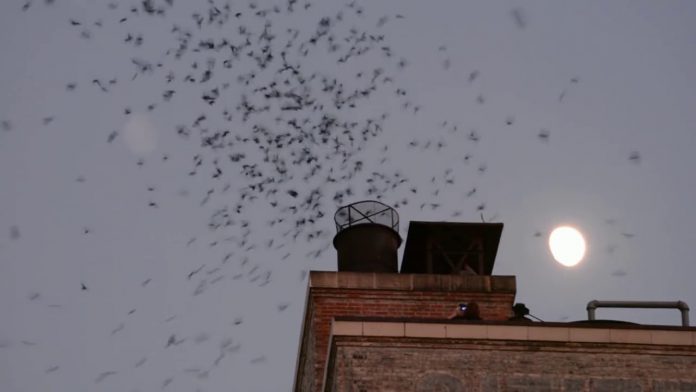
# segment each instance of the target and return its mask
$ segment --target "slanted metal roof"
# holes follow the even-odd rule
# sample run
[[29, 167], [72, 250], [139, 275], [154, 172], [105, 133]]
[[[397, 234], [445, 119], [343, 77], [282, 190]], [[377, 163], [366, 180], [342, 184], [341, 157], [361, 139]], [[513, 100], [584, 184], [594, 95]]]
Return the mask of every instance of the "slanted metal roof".
[[411, 221], [409, 225], [408, 234], [400, 273], [461, 274], [491, 275], [503, 227], [502, 223], [432, 222]]

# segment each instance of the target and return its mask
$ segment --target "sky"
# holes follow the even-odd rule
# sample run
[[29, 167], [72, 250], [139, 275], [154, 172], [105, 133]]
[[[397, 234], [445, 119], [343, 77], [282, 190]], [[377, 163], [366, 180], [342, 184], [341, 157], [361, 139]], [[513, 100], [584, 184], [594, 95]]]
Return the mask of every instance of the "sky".
[[[403, 238], [411, 221], [485, 221], [505, 223], [493, 274], [517, 276], [517, 299], [544, 321], [584, 320], [589, 300], [682, 300], [696, 307], [696, 265], [693, 257], [696, 181], [696, 44], [696, 3], [689, 1], [462, 1], [278, 2], [166, 1], [0, 1], [0, 315], [0, 385], [3, 391], [222, 391], [283, 391], [292, 387], [309, 270], [336, 270], [333, 212], [341, 205], [373, 198], [397, 208]], [[555, 263], [545, 243], [551, 229], [564, 223], [580, 228], [589, 244], [585, 259], [573, 269]], [[679, 325], [677, 310], [597, 310], [597, 316], [653, 324]]]

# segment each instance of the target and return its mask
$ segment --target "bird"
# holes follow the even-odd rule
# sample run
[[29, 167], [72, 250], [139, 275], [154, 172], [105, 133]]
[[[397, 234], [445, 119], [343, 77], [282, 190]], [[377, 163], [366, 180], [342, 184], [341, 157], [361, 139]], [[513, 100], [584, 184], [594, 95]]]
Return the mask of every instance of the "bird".
[[101, 373], [96, 377], [95, 382], [96, 383], [100, 383], [110, 376], [115, 375], [118, 373], [114, 371], [106, 371]]
[[162, 384], [162, 389], [166, 388], [173, 380], [173, 377], [169, 377], [165, 379]]
[[612, 271], [611, 276], [616, 277], [622, 277], [627, 275], [627, 273], [625, 270], [621, 269], [617, 269], [617, 270]]
[[59, 370], [60, 367], [57, 365], [55, 365], [50, 367], [45, 370], [45, 373], [52, 373], [58, 370]]
[[109, 92], [108, 88], [103, 84], [101, 80], [97, 79], [93, 79], [92, 82], [95, 85], [99, 88], [102, 92], [107, 93]]
[[12, 240], [19, 240], [21, 237], [21, 233], [18, 225], [13, 225], [11, 226], [9, 232], [10, 230], [9, 238]]
[[111, 334], [112, 336], [119, 332], [125, 328], [125, 324], [121, 323], [116, 328], [111, 331]]
[[640, 152], [636, 151], [632, 151], [629, 155], [629, 161], [631, 161], [633, 163], [637, 164], [641, 162], [641, 156]]
[[205, 266], [206, 265], [201, 265], [199, 268], [195, 269], [188, 274], [187, 279], [189, 279], [189, 280], [196, 274], [202, 270]]
[[522, 8], [517, 7], [512, 9], [510, 13], [515, 24], [519, 29], [524, 29], [526, 26], [526, 20], [525, 20]]
[[165, 347], [169, 347], [175, 345], [176, 345], [179, 343], [176, 339], [176, 335], [174, 334], [172, 334], [168, 339]]

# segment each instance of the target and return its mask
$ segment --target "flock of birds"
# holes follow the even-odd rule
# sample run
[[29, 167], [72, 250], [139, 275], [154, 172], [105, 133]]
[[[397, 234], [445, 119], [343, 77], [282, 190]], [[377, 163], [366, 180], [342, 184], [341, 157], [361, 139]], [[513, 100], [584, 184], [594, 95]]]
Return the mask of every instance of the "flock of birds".
[[[281, 252], [283, 261], [291, 256], [318, 259], [331, 247], [332, 214], [338, 206], [364, 199], [381, 199], [396, 208], [412, 204], [422, 210], [439, 211], [445, 208], [437, 199], [444, 192], [462, 192], [462, 207], [445, 213], [455, 220], [472, 213], [489, 222], [499, 218], [482, 197], [479, 187], [461, 185], [461, 167], [467, 167], [476, 175], [485, 175], [488, 169], [485, 158], [468, 152], [450, 167], [423, 180], [390, 165], [392, 144], [383, 141], [393, 116], [417, 116], [427, 109], [399, 83], [409, 62], [390, 46], [386, 27], [405, 18], [399, 14], [375, 16], [353, 0], [336, 13], [308, 21], [314, 4], [307, 1], [290, 0], [264, 7], [253, 1], [243, 5], [208, 0], [185, 22], [172, 22], [168, 34], [170, 46], [160, 47], [161, 53], [136, 51], [150, 39], [136, 30], [139, 23], [166, 19], [174, 6], [173, 0], [143, 0], [131, 7], [116, 1], [109, 3], [104, 17], [96, 20], [71, 19], [67, 21], [79, 39], [97, 40], [104, 25], [123, 25], [121, 44], [139, 53], [123, 61], [133, 68], [129, 78], [114, 75], [66, 82], [66, 94], [89, 88], [108, 95], [114, 88], [137, 84], [146, 79], [156, 81], [161, 87], [145, 107], [124, 106], [117, 109], [125, 119], [139, 112], [154, 115], [166, 105], [177, 106], [181, 95], [197, 94], [199, 114], [183, 121], [172, 131], [183, 142], [195, 147], [198, 152], [187, 158], [168, 153], [136, 159], [138, 167], [191, 159], [185, 178], [201, 178], [207, 189], [179, 191], [179, 196], [192, 198], [209, 218], [207, 228], [200, 228], [182, 247], [204, 242], [206, 246], [223, 248], [224, 256], [218, 261], [207, 260], [191, 269], [181, 280], [190, 285], [192, 296], [199, 296], [225, 281], [238, 281], [263, 288], [273, 280], [273, 266], [253, 257], [259, 250]], [[402, 142], [411, 154], [437, 153], [453, 144], [467, 144], [473, 151], [485, 134], [451, 121], [441, 121], [434, 132]], [[206, 379], [225, 357], [239, 351], [241, 344], [226, 338], [209, 365], [185, 372], [199, 379]], [[163, 350], [186, 344], [204, 344], [210, 337], [205, 334], [187, 338], [173, 333], [162, 341]], [[157, 185], [147, 185], [148, 208], [163, 208]], [[528, 27], [523, 8], [511, 9], [510, 19], [520, 31]], [[453, 66], [444, 45], [436, 49], [444, 73]], [[305, 255], [293, 255], [287, 247], [299, 241], [313, 248]], [[563, 103], [580, 79], [575, 77], [559, 92], [558, 103]], [[119, 371], [109, 369], [94, 376], [94, 383], [105, 383]], [[113, 144], [124, 136], [117, 129], [104, 135], [105, 144]], [[550, 143], [552, 131], [541, 127], [535, 137], [542, 143]], [[379, 164], [371, 165], [364, 158], [365, 151], [379, 151]], [[483, 72], [473, 69], [468, 72], [468, 84], [475, 85]], [[9, 239], [21, 240], [21, 226], [9, 227]], [[44, 126], [55, 124], [61, 116], [51, 114], [40, 119]], [[514, 127], [515, 115], [502, 116], [501, 127]], [[272, 211], [266, 221], [247, 213], [257, 210]], [[10, 119], [2, 119], [1, 129], [8, 133], [16, 127]], [[487, 97], [480, 92], [472, 104], [485, 106]], [[296, 26], [286, 21], [299, 14], [305, 24]], [[82, 281], [75, 286], [88, 295], [90, 282]], [[135, 369], [146, 364], [147, 356], [133, 359]], [[640, 164], [641, 154], [635, 150], [627, 160]], [[109, 333], [114, 336], [123, 330], [126, 323], [120, 323]], [[291, 304], [285, 300], [275, 310], [283, 313]], [[27, 1], [21, 9], [29, 12], [37, 1]], [[253, 364], [264, 363], [265, 355], [248, 359]], [[46, 374], [60, 371], [59, 364], [48, 366]], [[257, 232], [279, 233], [260, 240]], [[29, 301], [40, 300], [40, 292], [31, 292]], [[162, 389], [174, 382], [171, 376], [162, 381]], [[376, 19], [370, 28], [361, 28], [369, 18]], [[94, 228], [82, 226], [82, 233], [89, 236]], [[147, 286], [153, 277], [143, 277], [141, 287]], [[77, 183], [88, 182], [88, 178], [78, 174]], [[305, 281], [307, 271], [303, 269], [299, 281]], [[243, 318], [237, 317], [234, 324], [242, 324]], [[47, 0], [43, 4], [58, 6]]]

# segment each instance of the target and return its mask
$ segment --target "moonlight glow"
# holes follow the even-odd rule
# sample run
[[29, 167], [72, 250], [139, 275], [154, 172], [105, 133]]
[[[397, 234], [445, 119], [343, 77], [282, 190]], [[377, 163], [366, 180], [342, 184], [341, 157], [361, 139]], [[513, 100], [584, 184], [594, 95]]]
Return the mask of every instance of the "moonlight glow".
[[585, 255], [586, 247], [585, 239], [577, 229], [567, 226], [562, 226], [553, 230], [549, 238], [549, 248], [555, 260], [564, 266], [571, 267], [579, 263]]

